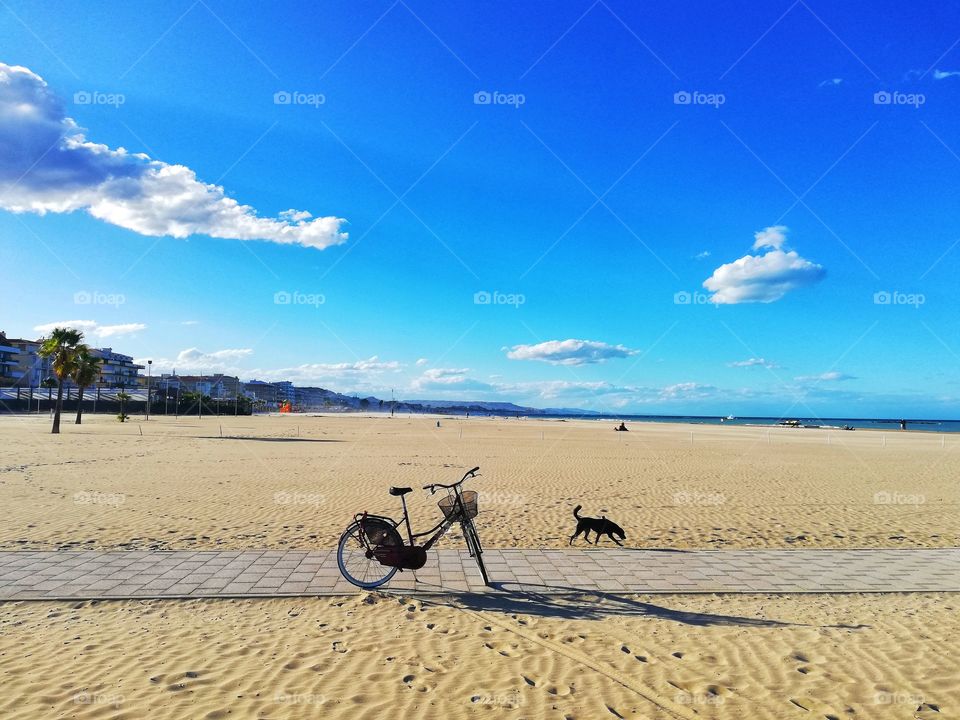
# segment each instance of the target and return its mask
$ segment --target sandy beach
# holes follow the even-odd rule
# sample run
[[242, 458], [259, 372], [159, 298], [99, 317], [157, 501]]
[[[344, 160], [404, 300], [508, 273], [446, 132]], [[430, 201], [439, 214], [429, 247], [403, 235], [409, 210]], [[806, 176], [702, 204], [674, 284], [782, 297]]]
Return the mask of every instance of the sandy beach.
[[953, 595], [721, 596], [641, 596], [605, 602], [586, 597], [534, 604], [520, 601], [424, 601], [364, 594], [355, 597], [256, 601], [173, 601], [78, 603], [9, 603], [0, 605], [0, 679], [7, 690], [0, 698], [0, 715], [15, 720], [46, 718], [376, 718], [390, 716], [437, 718], [483, 717], [585, 719], [594, 718], [957, 718], [960, 694], [958, 638], [957, 599]]
[[[532, 600], [529, 596], [424, 598], [360, 592], [350, 597], [259, 600], [65, 602], [10, 602], [0, 605], [0, 715], [6, 718], [184, 718], [416, 717], [695, 718], [954, 718], [960, 707], [957, 600], [950, 594], [577, 596]], [[441, 418], [346, 415], [321, 417], [159, 418], [122, 425], [102, 416], [49, 436], [45, 418], [0, 417], [0, 501], [7, 514], [0, 533], [1, 549], [330, 548], [354, 511], [397, 511], [387, 487], [453, 481], [467, 468], [481, 464], [479, 529], [488, 547], [565, 547], [573, 525], [572, 506], [614, 518], [627, 529], [627, 546], [651, 548], [864, 547], [948, 547], [960, 544], [959, 438], [920, 434], [634, 424], [630, 433], [614, 433], [609, 423]], [[435, 520], [437, 499], [419, 490], [409, 497], [416, 526]]]
[[328, 416], [161, 418], [121, 424], [108, 417], [87, 417], [82, 427], [67, 423], [61, 436], [47, 434], [47, 418], [0, 417], [0, 503], [9, 513], [0, 531], [0, 549], [171, 549], [332, 548], [353, 514], [364, 510], [397, 514], [400, 504], [386, 493], [390, 485], [409, 485], [417, 490], [407, 497], [415, 527], [426, 529], [437, 521], [436, 497], [419, 490], [424, 484], [458, 480], [464, 470], [480, 464], [482, 475], [470, 484], [481, 493], [478, 525], [484, 543], [491, 547], [565, 547], [573, 530], [572, 507], [581, 503], [584, 515], [608, 515], [627, 529], [627, 546], [648, 548], [873, 547], [951, 547], [960, 545], [960, 437], [908, 432], [835, 431], [636, 423], [630, 433], [614, 433], [610, 422], [440, 418], [433, 416]]

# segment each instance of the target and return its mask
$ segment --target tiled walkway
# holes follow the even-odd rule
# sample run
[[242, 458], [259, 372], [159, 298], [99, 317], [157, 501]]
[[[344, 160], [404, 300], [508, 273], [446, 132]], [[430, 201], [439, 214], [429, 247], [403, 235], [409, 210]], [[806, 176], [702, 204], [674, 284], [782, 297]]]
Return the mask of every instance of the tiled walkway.
[[[667, 551], [619, 549], [577, 550], [486, 550], [484, 557], [493, 588], [484, 587], [474, 561], [462, 550], [432, 551], [427, 565], [416, 573], [400, 572], [382, 589], [424, 593], [523, 591], [543, 593], [590, 592], [673, 593], [734, 592], [873, 592], [960, 591], [960, 548], [954, 549]], [[261, 597], [345, 594], [358, 591], [340, 576], [334, 550], [307, 551], [0, 552], [0, 600], [210, 597]]]

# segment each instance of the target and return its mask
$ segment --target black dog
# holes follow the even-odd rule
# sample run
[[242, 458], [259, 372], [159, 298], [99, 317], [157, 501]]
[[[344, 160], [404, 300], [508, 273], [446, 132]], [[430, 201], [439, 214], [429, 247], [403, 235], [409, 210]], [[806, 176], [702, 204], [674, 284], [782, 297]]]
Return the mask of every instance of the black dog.
[[626, 538], [625, 532], [620, 526], [604, 517], [598, 518], [582, 517], [578, 514], [582, 506], [578, 504], [573, 512], [574, 516], [577, 520], [576, 532], [570, 538], [570, 545], [583, 532], [585, 540], [589, 543], [589, 532], [593, 531], [595, 534], [595, 540], [594, 544], [598, 544], [599, 539], [602, 535], [606, 535], [618, 545], [623, 545], [617, 538], [618, 536], [622, 541]]

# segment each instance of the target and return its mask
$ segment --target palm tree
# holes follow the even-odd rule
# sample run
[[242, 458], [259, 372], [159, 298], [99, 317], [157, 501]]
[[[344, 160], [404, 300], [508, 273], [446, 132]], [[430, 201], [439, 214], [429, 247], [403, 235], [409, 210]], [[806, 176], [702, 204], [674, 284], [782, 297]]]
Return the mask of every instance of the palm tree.
[[48, 403], [52, 402], [52, 389], [57, 386], [57, 379], [51, 376], [42, 379], [41, 386], [48, 389]]
[[77, 412], [75, 424], [81, 424], [83, 395], [85, 388], [93, 384], [97, 379], [100, 370], [101, 358], [92, 355], [88, 346], [81, 344], [77, 346], [76, 360], [72, 378], [79, 388], [78, 397]]
[[60, 419], [62, 407], [64, 381], [72, 375], [74, 368], [77, 348], [83, 337], [83, 332], [70, 328], [55, 328], [49, 338], [44, 339], [38, 352], [40, 356], [51, 359], [51, 368], [57, 380], [57, 397], [51, 434], [60, 434]]
[[116, 397], [120, 404], [120, 411], [117, 417], [120, 422], [124, 422], [129, 416], [125, 412], [126, 402], [131, 399], [131, 396], [122, 390], [116, 395]]

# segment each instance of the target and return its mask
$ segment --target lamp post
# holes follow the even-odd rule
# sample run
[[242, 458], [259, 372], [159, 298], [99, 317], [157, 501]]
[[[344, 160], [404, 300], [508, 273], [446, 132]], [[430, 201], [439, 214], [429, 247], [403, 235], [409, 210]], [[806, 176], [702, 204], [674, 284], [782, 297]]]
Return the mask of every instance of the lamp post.
[[164, 401], [165, 399], [164, 408], [164, 415], [167, 416], [168, 414], [169, 387], [169, 378], [165, 379], [164, 392]]
[[148, 376], [147, 393], [146, 410], [146, 414], [145, 418], [148, 422], [149, 420], [151, 397], [151, 380], [152, 362], [152, 358], [147, 361], [148, 365]]

